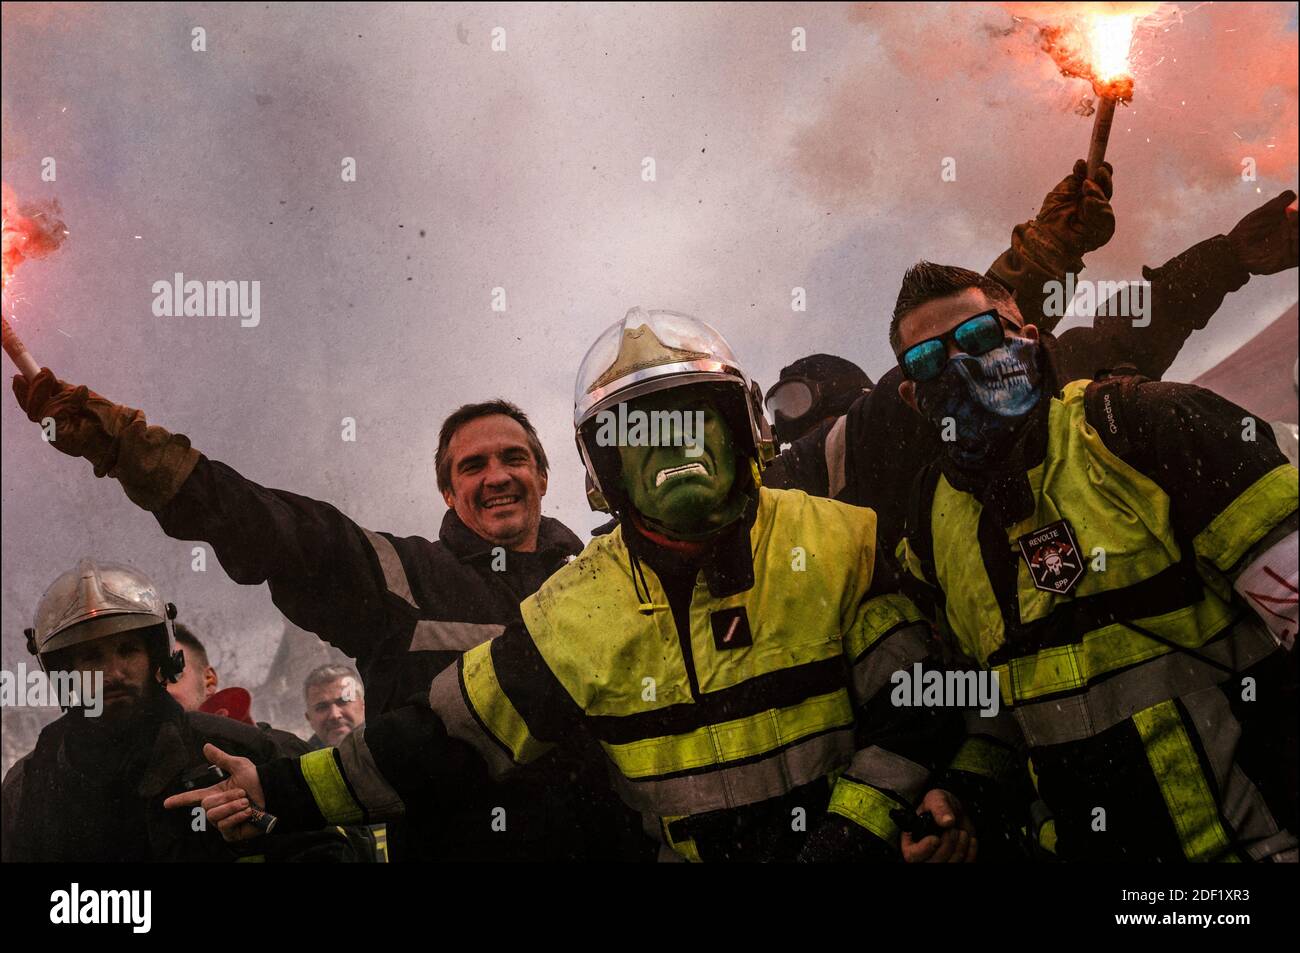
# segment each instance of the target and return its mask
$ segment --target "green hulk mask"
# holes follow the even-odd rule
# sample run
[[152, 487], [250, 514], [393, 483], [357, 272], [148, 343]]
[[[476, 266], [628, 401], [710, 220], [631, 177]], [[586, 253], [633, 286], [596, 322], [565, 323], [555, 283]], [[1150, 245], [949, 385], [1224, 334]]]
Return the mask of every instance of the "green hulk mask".
[[[653, 526], [678, 539], [701, 539], [732, 522], [745, 507], [746, 495], [732, 493], [737, 471], [737, 455], [729, 427], [709, 397], [690, 387], [649, 394], [629, 402], [627, 440], [618, 447], [622, 467], [621, 482], [637, 512]], [[656, 411], [682, 413], [670, 446], [646, 446], [653, 425], [663, 443], [662, 431], [657, 424], [644, 426], [640, 440], [634, 427], [641, 414], [652, 422], [661, 419], [649, 415]], [[703, 427], [700, 433], [697, 412], [702, 413]]]

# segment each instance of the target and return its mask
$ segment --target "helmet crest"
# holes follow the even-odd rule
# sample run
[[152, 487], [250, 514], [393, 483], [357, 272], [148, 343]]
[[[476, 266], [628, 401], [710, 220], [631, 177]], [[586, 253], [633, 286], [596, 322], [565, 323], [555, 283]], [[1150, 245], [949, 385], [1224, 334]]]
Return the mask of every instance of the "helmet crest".
[[612, 457], [607, 448], [596, 447], [594, 422], [599, 414], [627, 401], [662, 390], [704, 384], [716, 385], [722, 398], [719, 410], [727, 417], [739, 450], [760, 468], [773, 454], [771, 428], [762, 411], [761, 395], [720, 333], [706, 322], [680, 312], [634, 308], [600, 334], [583, 359], [575, 383], [574, 423], [576, 440], [590, 483], [588, 496], [594, 508], [604, 509], [620, 495], [618, 488], [608, 484]]

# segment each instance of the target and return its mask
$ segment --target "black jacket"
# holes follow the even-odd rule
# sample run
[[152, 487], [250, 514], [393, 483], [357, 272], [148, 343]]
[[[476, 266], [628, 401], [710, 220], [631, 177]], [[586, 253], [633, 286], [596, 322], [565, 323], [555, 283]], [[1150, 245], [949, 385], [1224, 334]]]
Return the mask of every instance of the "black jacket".
[[[583, 547], [575, 535], [555, 519], [543, 518], [536, 553], [507, 552], [476, 535], [450, 510], [444, 518], [439, 540], [400, 538], [362, 528], [329, 504], [252, 483], [226, 465], [203, 457], [174, 498], [155, 516], [169, 537], [210, 542], [229, 577], [242, 584], [267, 583], [276, 606], [297, 626], [315, 633], [355, 659], [365, 687], [368, 709], [375, 715], [412, 703], [424, 704], [432, 678], [470, 648], [500, 634], [508, 624], [519, 620], [518, 604]], [[392, 860], [512, 860], [605, 858], [634, 859], [648, 847], [636, 819], [611, 792], [601, 759], [560, 751], [497, 785], [482, 777], [465, 777], [462, 784], [479, 792], [470, 808], [451, 810], [439, 805], [436, 794], [408, 807], [404, 819], [388, 824]], [[506, 831], [492, 829], [496, 808], [505, 808]]]
[[336, 829], [263, 838], [235, 850], [223, 842], [214, 824], [196, 832], [192, 810], [164, 810], [163, 799], [182, 790], [179, 781], [189, 771], [207, 764], [201, 750], [206, 742], [260, 764], [277, 757], [295, 757], [307, 752], [306, 743], [286, 732], [258, 728], [221, 716], [186, 711], [161, 690], [128, 721], [114, 723], [70, 711], [43, 729], [34, 750], [10, 768], [3, 781], [3, 838], [0, 844], [4, 862], [223, 862], [250, 855], [271, 861], [358, 861], [350, 842]]

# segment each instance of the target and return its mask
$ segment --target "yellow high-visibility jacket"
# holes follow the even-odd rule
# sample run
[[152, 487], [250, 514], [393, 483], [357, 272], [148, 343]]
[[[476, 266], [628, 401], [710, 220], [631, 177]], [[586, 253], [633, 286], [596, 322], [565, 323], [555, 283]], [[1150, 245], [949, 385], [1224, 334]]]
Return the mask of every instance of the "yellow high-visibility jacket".
[[[935, 470], [899, 556], [912, 574], [934, 588], [937, 619], [965, 653], [998, 674], [1003, 703], [1014, 716], [1028, 747], [1039, 792], [1053, 814], [1055, 848], [1062, 857], [1104, 860], [1236, 860], [1294, 855], [1295, 658], [1279, 648], [1255, 613], [1233, 591], [1233, 575], [1296, 529], [1297, 472], [1278, 451], [1267, 425], [1212, 393], [1191, 386], [1122, 379], [1104, 382], [1074, 381], [1051, 401], [1044, 450], [1025, 474], [1035, 507], [1028, 517], [1006, 524], [973, 493], [960, 491]], [[1292, 759], [1288, 789], [1285, 749]]]
[[[270, 811], [300, 813], [302, 822], [375, 820], [399, 811], [425, 810], [453, 799], [459, 786], [485, 764], [495, 776], [543, 756], [554, 744], [584, 737], [600, 746], [624, 801], [640, 810], [665, 847], [660, 854], [689, 859], [794, 857], [806, 833], [830, 813], [857, 826], [884, 857], [893, 855], [900, 832], [889, 812], [914, 805], [936, 773], [959, 755], [969, 771], [980, 754], [963, 746], [963, 719], [958, 711], [895, 707], [890, 698], [894, 672], [932, 667], [929, 628], [905, 596], [873, 590], [875, 513], [792, 491], [760, 490], [748, 532], [754, 583], [742, 592], [716, 598], [701, 572], [678, 624], [664, 588], [653, 569], [631, 558], [621, 529], [593, 541], [521, 606], [524, 623], [469, 652], [432, 682], [428, 709], [385, 715], [352, 734], [343, 745], [262, 774]], [[510, 818], [485, 816], [481, 822], [511, 836]]]

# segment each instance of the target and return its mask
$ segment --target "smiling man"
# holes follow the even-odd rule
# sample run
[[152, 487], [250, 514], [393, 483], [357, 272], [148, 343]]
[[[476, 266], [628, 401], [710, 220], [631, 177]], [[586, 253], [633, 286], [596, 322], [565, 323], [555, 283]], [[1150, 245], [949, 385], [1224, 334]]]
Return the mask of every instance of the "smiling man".
[[464, 526], [480, 538], [512, 551], [536, 553], [542, 524], [541, 499], [547, 491], [548, 461], [535, 431], [525, 415], [513, 404], [500, 400], [462, 406], [444, 422], [435, 459], [438, 487], [448, 507], [453, 510]]
[[[442, 425], [435, 457], [437, 487], [448, 507], [437, 541], [416, 537], [401, 538], [363, 528], [327, 503], [262, 486], [194, 450], [186, 437], [146, 424], [142, 413], [60, 381], [46, 368], [31, 385], [17, 377], [14, 391], [32, 419], [57, 421], [56, 449], [91, 460], [97, 474], [118, 478], [132, 502], [153, 512], [169, 537], [209, 542], [231, 579], [250, 586], [267, 583], [276, 606], [296, 625], [325, 639], [356, 660], [371, 716], [426, 696], [430, 681], [469, 649], [493, 639], [519, 618], [519, 604], [583, 548], [576, 536], [559, 522], [541, 515], [549, 463], [530, 420], [518, 407], [502, 399], [465, 405], [454, 411]], [[565, 751], [500, 784], [468, 776], [457, 781], [477, 795], [449, 810], [435, 802], [388, 825], [392, 860], [628, 859], [644, 855], [646, 843], [635, 817], [619, 803], [598, 763]]]

